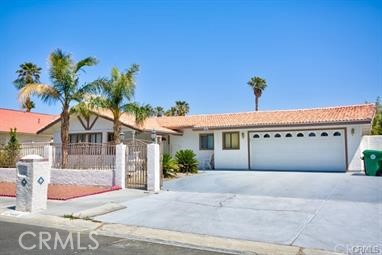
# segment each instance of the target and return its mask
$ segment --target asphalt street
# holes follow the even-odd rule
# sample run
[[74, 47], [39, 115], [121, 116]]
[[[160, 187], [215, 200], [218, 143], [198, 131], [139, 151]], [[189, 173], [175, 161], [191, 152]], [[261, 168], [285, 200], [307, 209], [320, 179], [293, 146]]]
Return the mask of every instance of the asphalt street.
[[[141, 241], [94, 235], [89, 236], [89, 233], [77, 233], [61, 230], [14, 223], [0, 222], [0, 254], [9, 255], [36, 254], [40, 255], [49, 254], [59, 255], [74, 254], [100, 254], [104, 255], [113, 254], [136, 255], [173, 255], [177, 254], [188, 255], [222, 255], [227, 253], [221, 253], [209, 251], [167, 245]], [[44, 239], [49, 239], [44, 243]], [[67, 239], [70, 242], [66, 243]]]

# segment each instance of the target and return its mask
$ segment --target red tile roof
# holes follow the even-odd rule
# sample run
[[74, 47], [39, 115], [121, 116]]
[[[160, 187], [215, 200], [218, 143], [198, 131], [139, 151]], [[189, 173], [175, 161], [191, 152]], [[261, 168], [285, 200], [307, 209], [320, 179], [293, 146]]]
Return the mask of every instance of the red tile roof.
[[[179, 133], [173, 130], [159, 125], [158, 121], [156, 117], [148, 118], [145, 120], [142, 126], [138, 126], [135, 122], [135, 117], [132, 115], [127, 113], [123, 113], [120, 118], [120, 120], [122, 124], [132, 128], [135, 129], [142, 131], [148, 131], [155, 130], [159, 133], [174, 134]], [[104, 109], [100, 109], [93, 112], [97, 114], [108, 119], [113, 119], [113, 115], [111, 111]]]
[[329, 124], [361, 122], [370, 123], [374, 117], [376, 109], [374, 104], [361, 104], [363, 105], [358, 105], [318, 108], [307, 109], [287, 110], [265, 111], [221, 114], [194, 115], [171, 117], [164, 117], [158, 118], [158, 123], [162, 126], [173, 129], [192, 128], [198, 129], [209, 128], [245, 127], [249, 127], [299, 125]]
[[36, 134], [38, 130], [47, 125], [59, 117], [59, 116], [55, 115], [45, 114], [8, 109], [0, 108], [0, 132], [9, 132], [11, 128], [16, 128], [17, 132], [21, 133]]
[[[358, 105], [331, 107], [306, 109], [266, 111], [219, 114], [192, 115], [169, 117], [153, 117], [146, 120], [142, 126], [137, 126], [133, 116], [125, 113], [121, 117], [122, 124], [138, 130], [147, 131], [154, 129], [160, 133], [178, 134], [177, 130], [188, 128], [200, 129], [209, 128], [234, 128], [257, 127], [280, 126], [317, 125], [349, 123], [371, 123], [376, 111], [375, 104], [362, 104]], [[94, 112], [105, 118], [112, 120], [113, 116], [109, 110], [99, 110]], [[41, 125], [40, 132], [46, 129], [51, 124], [58, 120], [55, 116], [49, 115], [53, 117], [51, 122], [47, 122], [46, 125]]]

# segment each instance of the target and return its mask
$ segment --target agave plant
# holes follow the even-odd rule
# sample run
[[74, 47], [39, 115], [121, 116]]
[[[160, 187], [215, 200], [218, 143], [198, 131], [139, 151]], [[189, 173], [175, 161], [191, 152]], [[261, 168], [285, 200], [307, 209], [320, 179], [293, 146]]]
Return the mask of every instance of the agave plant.
[[162, 163], [163, 172], [163, 176], [166, 178], [171, 178], [175, 177], [177, 172], [179, 169], [179, 167], [177, 161], [169, 154], [163, 154]]
[[198, 171], [198, 165], [199, 163], [194, 152], [191, 150], [188, 149], [184, 150], [180, 150], [177, 152], [176, 153], [175, 157], [177, 162], [179, 166], [179, 170], [180, 172], [191, 173], [197, 173]]

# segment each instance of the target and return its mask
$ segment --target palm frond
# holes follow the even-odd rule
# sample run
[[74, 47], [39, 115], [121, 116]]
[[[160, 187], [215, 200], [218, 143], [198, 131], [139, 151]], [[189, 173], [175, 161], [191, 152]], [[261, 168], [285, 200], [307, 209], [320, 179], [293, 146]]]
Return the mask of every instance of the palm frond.
[[41, 100], [49, 103], [55, 101], [59, 101], [63, 104], [63, 101], [59, 93], [54, 87], [44, 84], [38, 84], [34, 83], [36, 84], [26, 84], [19, 92], [18, 98], [21, 103], [27, 102], [25, 101], [33, 95], [41, 98]]
[[70, 110], [71, 113], [76, 113], [81, 115], [86, 118], [89, 118], [91, 114], [93, 109], [94, 109], [93, 105], [88, 102], [90, 101], [83, 101], [73, 106]]
[[58, 49], [51, 53], [49, 58], [50, 64], [49, 75], [52, 81], [54, 86], [62, 93], [69, 94], [70, 90], [72, 90], [75, 85], [75, 78], [73, 74], [73, 61], [70, 54], [65, 54], [62, 50]]
[[142, 127], [145, 121], [148, 117], [152, 116], [153, 110], [151, 106], [149, 105], [139, 105], [138, 103], [134, 102], [133, 102], [125, 105], [124, 108], [125, 112], [127, 112], [133, 114], [135, 118], [135, 123], [140, 127]]
[[86, 93], [95, 94], [102, 93], [108, 86], [108, 80], [105, 78], [98, 78], [98, 79], [86, 84], [79, 89], [77, 93], [81, 95]]
[[83, 59], [76, 63], [74, 71], [76, 74], [80, 69], [81, 71], [83, 67], [88, 66], [93, 66], [97, 64], [98, 62], [96, 58], [92, 57], [88, 57], [84, 59]]

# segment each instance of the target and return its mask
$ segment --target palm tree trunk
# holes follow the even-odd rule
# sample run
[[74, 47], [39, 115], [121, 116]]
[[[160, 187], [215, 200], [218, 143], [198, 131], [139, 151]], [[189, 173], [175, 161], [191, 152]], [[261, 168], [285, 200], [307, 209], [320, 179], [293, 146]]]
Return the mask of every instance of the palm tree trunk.
[[118, 144], [122, 141], [120, 141], [121, 125], [119, 118], [120, 117], [114, 116], [113, 134], [114, 138], [114, 143], [116, 144]]
[[258, 111], [259, 101], [259, 96], [256, 96], [255, 94], [255, 111]]
[[25, 103], [26, 112], [30, 112], [32, 108], [31, 101], [30, 97], [28, 97], [25, 102], [24, 105]]
[[68, 106], [64, 106], [63, 111], [61, 114], [61, 141], [62, 145], [61, 149], [62, 153], [61, 164], [62, 168], [66, 168], [66, 167], [68, 163], [68, 154], [69, 134], [69, 120], [70, 116], [69, 112], [69, 108]]

